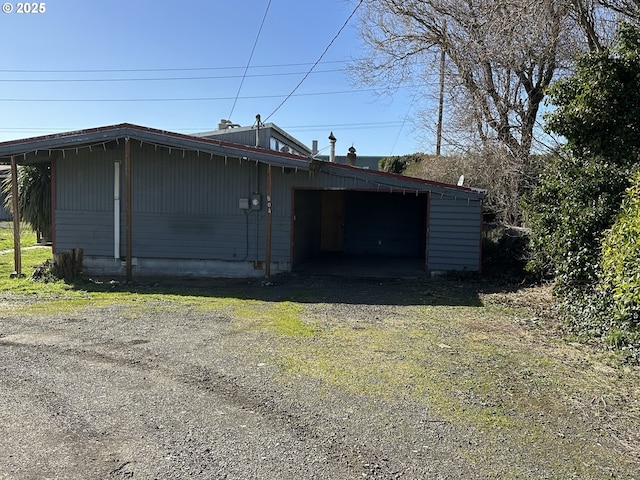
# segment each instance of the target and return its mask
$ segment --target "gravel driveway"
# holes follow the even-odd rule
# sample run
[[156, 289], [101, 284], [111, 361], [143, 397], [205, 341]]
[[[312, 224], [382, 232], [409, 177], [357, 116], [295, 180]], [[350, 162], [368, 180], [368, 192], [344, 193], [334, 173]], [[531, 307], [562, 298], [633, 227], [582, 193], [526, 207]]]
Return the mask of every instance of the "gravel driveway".
[[[252, 303], [254, 310], [296, 297], [317, 317], [324, 315], [327, 324], [347, 323], [355, 331], [363, 325], [406, 316], [414, 302], [397, 296], [409, 290], [411, 283], [392, 288], [381, 283], [344, 283], [325, 278], [320, 290], [315, 279], [291, 279], [269, 286], [252, 284], [233, 295], [239, 283], [219, 282], [210, 286], [219, 293], [209, 299], [205, 288], [197, 300], [182, 299], [179, 295], [146, 297], [133, 291], [126, 301], [50, 307], [46, 299], [5, 295], [0, 297], [5, 313], [13, 305], [33, 304], [29, 314], [0, 315], [0, 478], [5, 479], [335, 479], [461, 479], [506, 478], [477, 463], [483, 437], [438, 416], [410, 395], [377, 396], [343, 388], [304, 375], [284, 374], [276, 359], [277, 335], [269, 328], [255, 328], [250, 319], [240, 322], [244, 300]], [[234, 300], [233, 309], [225, 301], [227, 287]], [[313, 301], [303, 299], [313, 290], [317, 292]], [[496, 466], [510, 459], [492, 459]]]
[[3, 433], [0, 439], [0, 478], [13, 479], [197, 478], [234, 479], [481, 478], [457, 453], [466, 436], [438, 418], [431, 418], [425, 407], [405, 401], [401, 404], [341, 391], [306, 379], [283, 378], [276, 367], [252, 352], [252, 344], [268, 350], [269, 333], [239, 330], [224, 313], [199, 312], [195, 309], [148, 305], [131, 316], [131, 305], [84, 308], [80, 312], [0, 318], [0, 415]]

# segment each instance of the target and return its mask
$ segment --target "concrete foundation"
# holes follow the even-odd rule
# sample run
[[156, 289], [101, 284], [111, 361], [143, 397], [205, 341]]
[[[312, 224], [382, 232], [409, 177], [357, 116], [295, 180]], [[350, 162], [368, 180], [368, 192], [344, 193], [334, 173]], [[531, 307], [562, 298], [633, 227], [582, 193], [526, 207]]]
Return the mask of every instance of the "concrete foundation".
[[[263, 277], [265, 273], [263, 262], [206, 260], [185, 259], [132, 258], [133, 276], [191, 277], [238, 278]], [[126, 265], [124, 261], [112, 258], [91, 256], [85, 256], [83, 264], [83, 274], [98, 276], [126, 276]], [[271, 262], [271, 275], [290, 271], [289, 263]]]

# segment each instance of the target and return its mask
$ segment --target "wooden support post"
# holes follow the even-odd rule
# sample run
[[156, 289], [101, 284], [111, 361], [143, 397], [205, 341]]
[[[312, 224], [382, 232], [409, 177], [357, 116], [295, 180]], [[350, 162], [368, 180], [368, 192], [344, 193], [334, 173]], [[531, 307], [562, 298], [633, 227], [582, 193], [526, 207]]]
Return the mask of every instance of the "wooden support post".
[[21, 251], [20, 228], [20, 216], [18, 194], [17, 161], [15, 156], [11, 156], [11, 177], [13, 220], [14, 252], [14, 273], [11, 275], [17, 277], [22, 276], [21, 265]]
[[131, 157], [130, 138], [125, 138], [125, 178], [126, 200], [125, 208], [126, 218], [126, 277], [127, 281], [132, 281], [132, 199], [131, 176]]
[[265, 262], [265, 276], [268, 280], [270, 277], [271, 255], [272, 233], [272, 172], [271, 165], [267, 164], [267, 202], [266, 225], [266, 239]]

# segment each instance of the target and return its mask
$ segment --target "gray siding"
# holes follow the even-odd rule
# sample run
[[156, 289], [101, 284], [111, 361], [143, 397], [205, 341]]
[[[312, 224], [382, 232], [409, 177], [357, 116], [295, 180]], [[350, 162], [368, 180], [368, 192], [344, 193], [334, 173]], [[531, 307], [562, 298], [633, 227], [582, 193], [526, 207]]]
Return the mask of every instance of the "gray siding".
[[64, 158], [58, 158], [55, 162], [55, 248], [57, 252], [75, 248], [83, 248], [86, 255], [113, 256], [113, 234], [114, 230], [113, 207], [113, 152], [95, 151], [91, 155], [67, 153]]
[[[132, 162], [133, 222], [133, 257], [264, 261], [265, 256], [266, 190], [266, 166], [253, 161], [220, 158], [194, 152], [183, 153], [179, 151], [169, 154], [167, 150], [157, 151], [143, 147]], [[287, 208], [278, 203], [274, 207], [272, 219], [272, 262], [289, 262], [289, 240], [290, 222]], [[262, 206], [261, 210], [244, 210], [239, 208], [239, 200], [257, 193], [261, 196]]]
[[[236, 130], [231, 128], [210, 137], [211, 138], [242, 145], [251, 146], [256, 146], [256, 133], [255, 129], [248, 130], [244, 129]], [[267, 129], [261, 129], [258, 136], [259, 145], [257, 146], [267, 149], [269, 148], [269, 134]]]
[[[266, 192], [267, 166], [254, 161], [220, 157], [153, 146], [131, 141], [133, 228], [133, 257], [144, 259], [209, 260], [263, 262], [265, 257]], [[403, 219], [402, 214], [424, 217], [421, 204], [398, 199], [391, 205], [401, 213], [386, 212], [382, 224], [375, 228], [376, 210], [387, 203], [371, 207], [365, 195], [356, 196], [350, 205], [366, 224], [357, 218], [348, 222], [347, 250], [351, 252], [392, 254], [398, 250], [419, 254], [427, 247], [429, 270], [478, 270], [480, 257], [481, 201], [439, 194], [447, 189], [436, 187], [437, 192], [430, 199], [428, 239], [420, 232], [422, 220]], [[113, 209], [114, 161], [121, 161], [120, 253], [125, 256], [125, 184], [124, 149], [121, 141], [119, 148], [80, 150], [78, 155], [69, 151], [55, 162], [56, 194], [56, 252], [78, 247], [85, 248], [85, 256], [113, 257]], [[291, 259], [292, 189], [338, 189], [390, 193], [390, 188], [361, 177], [272, 167], [272, 261], [286, 265]], [[317, 241], [317, 223], [309, 221], [307, 225], [297, 225], [301, 250], [293, 256], [316, 248], [310, 244]], [[239, 205], [240, 198], [249, 198], [254, 194], [261, 195], [261, 210], [242, 210]], [[396, 188], [393, 195], [403, 195]]]
[[473, 271], [480, 271], [480, 264], [482, 205], [480, 201], [463, 199], [447, 196], [432, 195], [429, 216], [428, 255], [428, 267], [430, 271], [466, 270]]
[[[252, 161], [221, 158], [195, 152], [185, 152], [153, 147], [132, 142], [132, 256], [145, 258], [205, 259], [263, 261], [265, 256], [266, 188], [266, 166]], [[125, 190], [124, 153], [122, 149], [88, 152], [77, 155], [68, 153], [56, 163], [56, 252], [78, 247], [84, 248], [87, 255], [113, 256], [113, 211], [114, 161], [121, 161], [121, 186], [120, 245], [121, 255], [125, 256]], [[290, 209], [288, 199], [285, 205], [279, 201], [274, 204], [272, 223], [272, 262], [288, 262], [290, 255]], [[258, 210], [243, 210], [239, 208], [239, 198], [248, 198], [258, 192], [262, 198], [262, 208]]]
[[113, 163], [118, 157], [116, 153], [111, 151], [94, 150], [92, 154], [85, 151], [77, 155], [73, 153], [67, 153], [64, 158], [58, 158], [55, 162], [56, 190], [56, 209], [63, 210], [74, 210], [99, 212], [112, 211], [113, 207], [113, 176], [114, 168]]
[[56, 228], [55, 246], [56, 252], [65, 251], [74, 248], [83, 248], [85, 255], [106, 256], [113, 256], [114, 234], [113, 216], [111, 212], [56, 210], [56, 218], [55, 222]]

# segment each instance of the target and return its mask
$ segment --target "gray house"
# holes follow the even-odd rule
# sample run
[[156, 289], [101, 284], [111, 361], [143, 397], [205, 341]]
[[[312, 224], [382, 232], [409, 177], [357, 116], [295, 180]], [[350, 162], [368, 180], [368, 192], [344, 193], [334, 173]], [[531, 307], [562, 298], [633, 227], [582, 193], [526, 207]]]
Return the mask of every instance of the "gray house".
[[0, 143], [0, 163], [30, 164], [50, 161], [52, 169], [53, 253], [75, 248], [84, 248], [84, 272], [90, 274], [226, 276], [231, 277], [263, 276], [296, 270], [316, 260], [331, 259], [339, 269], [340, 263], [359, 258], [414, 261], [425, 272], [460, 270], [479, 271], [481, 262], [482, 192], [466, 187], [442, 184], [313, 159], [304, 150], [295, 153], [227, 142], [213, 135], [191, 136], [125, 124]]

